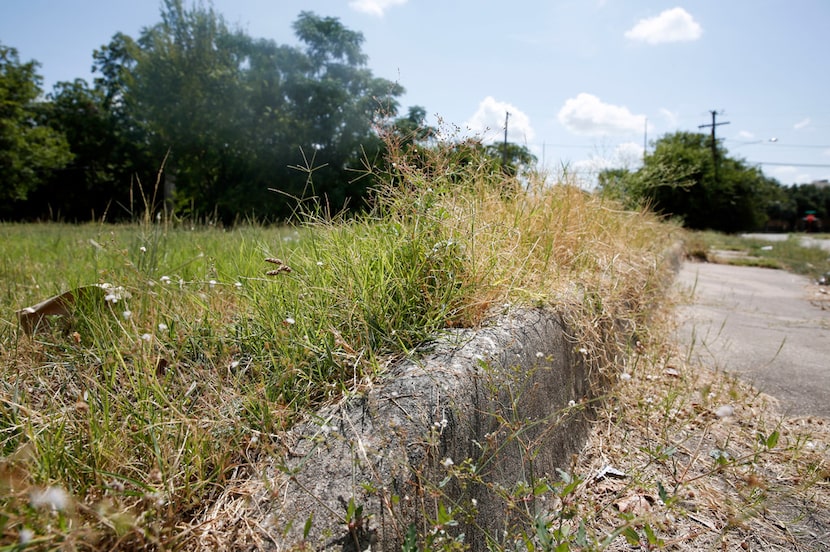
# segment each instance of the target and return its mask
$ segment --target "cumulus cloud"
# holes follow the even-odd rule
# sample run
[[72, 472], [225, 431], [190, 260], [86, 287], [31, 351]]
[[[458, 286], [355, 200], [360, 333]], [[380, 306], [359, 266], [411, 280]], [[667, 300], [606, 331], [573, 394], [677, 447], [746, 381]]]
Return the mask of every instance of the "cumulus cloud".
[[796, 130], [800, 130], [805, 128], [809, 126], [811, 122], [811, 118], [806, 118], [794, 124], [793, 128]]
[[792, 184], [806, 183], [814, 180], [813, 176], [798, 167], [790, 166], [772, 166], [768, 167], [764, 167], [763, 172], [772, 177], [780, 181], [785, 185]]
[[687, 11], [680, 7], [675, 8], [664, 11], [657, 16], [640, 20], [635, 26], [625, 32], [625, 37], [631, 40], [646, 42], [653, 45], [662, 43], [694, 41], [700, 38], [703, 32], [702, 28]]
[[357, 11], [365, 13], [379, 17], [383, 17], [385, 10], [391, 7], [403, 5], [409, 0], [354, 0], [349, 2], [349, 7]]
[[557, 117], [561, 124], [574, 133], [585, 135], [598, 135], [596, 136], [634, 132], [642, 132], [644, 126], [645, 116], [633, 114], [625, 107], [604, 103], [596, 96], [586, 93], [580, 93], [574, 98], [568, 99], [560, 110]]
[[509, 112], [508, 133], [508, 141], [521, 145], [532, 142], [535, 137], [535, 132], [531, 126], [529, 117], [516, 107], [509, 103], [496, 100], [491, 95], [482, 100], [473, 116], [466, 122], [466, 126], [472, 131], [481, 136], [482, 140], [486, 142], [497, 141], [503, 139], [505, 119], [505, 114]]

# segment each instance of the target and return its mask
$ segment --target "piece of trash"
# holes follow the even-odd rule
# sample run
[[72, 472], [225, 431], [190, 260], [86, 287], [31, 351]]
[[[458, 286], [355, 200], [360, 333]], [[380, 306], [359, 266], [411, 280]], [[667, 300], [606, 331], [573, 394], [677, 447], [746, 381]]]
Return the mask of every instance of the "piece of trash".
[[620, 479], [628, 477], [627, 474], [617, 469], [610, 465], [606, 465], [598, 471], [594, 478], [596, 480], [601, 480], [605, 478], [616, 478]]
[[768, 245], [766, 246], [762, 246], [760, 249], [763, 251], [769, 251], [773, 250], [773, 246], [772, 245]]
[[93, 284], [95, 285], [82, 286], [51, 297], [32, 306], [20, 309], [16, 313], [22, 329], [27, 335], [31, 335], [43, 324], [46, 317], [55, 316], [66, 316], [70, 314], [72, 306], [82, 297], [91, 297], [102, 301], [114, 303], [120, 299], [129, 297], [129, 293], [118, 287], [114, 287], [110, 284]]
[[647, 495], [631, 494], [613, 503], [621, 513], [630, 513], [635, 515], [641, 515], [650, 512], [655, 501], [653, 497]]
[[715, 413], [718, 418], [723, 418], [730, 417], [734, 415], [734, 408], [730, 405], [723, 405], [718, 408]]
[[670, 367], [664, 370], [664, 374], [671, 377], [680, 377], [680, 372], [677, 370], [673, 368]]

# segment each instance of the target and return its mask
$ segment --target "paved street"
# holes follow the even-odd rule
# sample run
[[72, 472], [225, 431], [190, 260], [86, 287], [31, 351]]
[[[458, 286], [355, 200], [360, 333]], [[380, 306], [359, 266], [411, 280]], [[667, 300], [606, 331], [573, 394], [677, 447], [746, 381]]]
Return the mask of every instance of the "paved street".
[[685, 262], [674, 284], [681, 290], [692, 294], [692, 302], [677, 309], [681, 324], [678, 331], [681, 342], [692, 347], [693, 359], [707, 365], [735, 373], [755, 384], [757, 388], [778, 398], [785, 413], [790, 416], [817, 415], [830, 418], [830, 295], [821, 294], [819, 290], [830, 292], [830, 287], [819, 287], [804, 277], [779, 270], [705, 263]]

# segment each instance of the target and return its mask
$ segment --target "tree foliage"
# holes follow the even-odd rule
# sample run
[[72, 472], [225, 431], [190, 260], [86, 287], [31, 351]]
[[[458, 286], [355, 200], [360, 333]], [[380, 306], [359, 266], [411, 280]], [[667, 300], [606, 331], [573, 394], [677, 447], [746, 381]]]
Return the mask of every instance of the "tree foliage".
[[72, 158], [66, 138], [62, 133], [46, 124], [39, 100], [41, 93], [41, 77], [36, 73], [37, 63], [33, 61], [22, 63], [16, 49], [0, 45], [0, 206], [0, 214], [8, 214], [30, 195], [54, 170], [64, 166]]
[[35, 101], [41, 93], [34, 63], [20, 64], [13, 49], [2, 48], [0, 157], [4, 173], [0, 199], [28, 199], [27, 209], [17, 213], [30, 218], [59, 213], [62, 218], [78, 219], [110, 213], [110, 218], [134, 214], [136, 196], [158, 199], [150, 208], [160, 208], [162, 192], [154, 186], [166, 184], [167, 205], [183, 216], [219, 218], [227, 222], [250, 215], [264, 221], [290, 217], [298, 202], [314, 193], [333, 209], [361, 206], [370, 181], [358, 177], [365, 165], [380, 161], [384, 147], [376, 128], [397, 116], [397, 98], [404, 92], [400, 84], [373, 76], [362, 48], [364, 36], [343, 26], [338, 19], [302, 12], [292, 26], [300, 45], [290, 46], [252, 37], [228, 25], [220, 14], [200, 3], [187, 7], [184, 0], [163, 0], [160, 21], [133, 37], [119, 33], [93, 53], [95, 81], [91, 86], [82, 80], [58, 84], [45, 101]]
[[760, 228], [766, 223], [768, 206], [783, 197], [783, 192], [778, 182], [764, 176], [760, 169], [749, 166], [742, 160], [730, 157], [725, 149], [718, 143], [713, 150], [710, 137], [700, 133], [678, 132], [661, 137], [654, 145], [654, 150], [645, 157], [643, 168], [635, 172], [617, 169], [603, 172], [600, 176], [599, 184], [604, 193], [617, 197], [633, 206], [647, 205], [659, 213], [680, 218], [687, 227], [695, 229], [712, 229], [727, 232], [735, 232]]

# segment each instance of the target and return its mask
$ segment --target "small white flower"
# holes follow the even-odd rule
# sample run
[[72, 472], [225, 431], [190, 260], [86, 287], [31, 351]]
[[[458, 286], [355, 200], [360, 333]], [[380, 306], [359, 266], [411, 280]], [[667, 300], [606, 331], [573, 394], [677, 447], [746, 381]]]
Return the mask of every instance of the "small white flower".
[[583, 348], [585, 347], [581, 348], [580, 347], [579, 351], [581, 354], [586, 355], [588, 354], [588, 352], [587, 348]]
[[212, 280], [209, 281], [209, 286], [210, 288], [214, 288], [216, 286], [217, 282], [217, 281], [212, 279]]
[[576, 404], [574, 400], [570, 400], [568, 404], [569, 407], [575, 407]]
[[319, 267], [321, 267], [325, 264], [321, 261], [317, 261], [316, 264]]
[[141, 340], [146, 341], [144, 342], [149, 342], [151, 341], [153, 337], [152, 334], [148, 333], [145, 333], [141, 335]]
[[132, 315], [132, 312], [129, 310], [125, 310], [122, 314], [123, 318], [126, 320], [130, 319]]
[[168, 330], [168, 326], [164, 323], [159, 323], [158, 326], [158, 330], [161, 332]]
[[626, 381], [631, 380], [632, 376], [628, 373], [624, 373], [626, 372], [622, 373], [621, 373], [619, 377], [621, 380]]
[[730, 405], [723, 405], [718, 408], [715, 413], [718, 418], [725, 418], [730, 417], [734, 415], [734, 408]]
[[142, 253], [146, 253], [147, 249], [145, 246], [141, 246], [140, 249], [140, 250]]
[[544, 353], [540, 351], [537, 351], [536, 354], [536, 358], [540, 358], [538, 359], [544, 358]]
[[295, 319], [291, 317], [288, 317], [284, 319], [283, 323], [286, 325], [292, 325], [296, 323]]
[[448, 457], [441, 461], [442, 466], [446, 467], [444, 468], [448, 468], [453, 465], [454, 465], [452, 458]]
[[30, 504], [35, 508], [49, 508], [54, 511], [62, 511], [67, 509], [70, 503], [70, 498], [67, 492], [62, 488], [55, 486], [45, 488], [33, 491], [30, 496]]
[[234, 286], [238, 289], [242, 288], [242, 283], [238, 281], [234, 283]]
[[33, 539], [35, 535], [33, 529], [23, 527], [19, 532], [19, 543], [22, 545], [26, 545]]
[[237, 368], [239, 366], [240, 362], [236, 360], [230, 363], [230, 368], [233, 369]]
[[471, 499], [471, 504], [473, 507], [477, 507], [478, 501], [474, 498]]
[[164, 284], [166, 284], [170, 283], [171, 280], [169, 276], [164, 275], [160, 277], [160, 281]]

